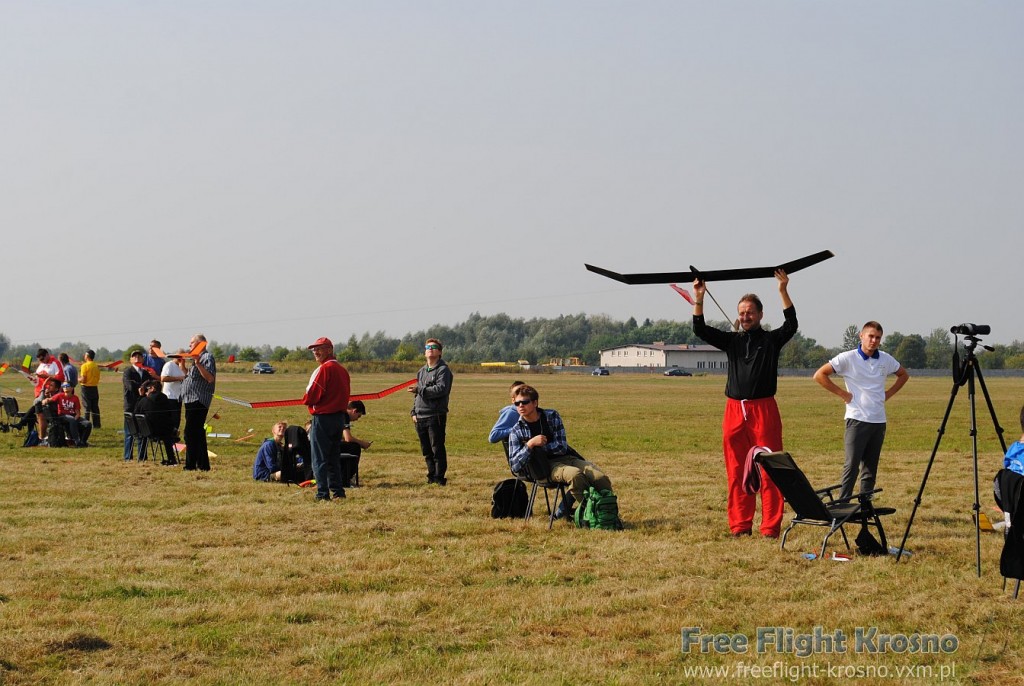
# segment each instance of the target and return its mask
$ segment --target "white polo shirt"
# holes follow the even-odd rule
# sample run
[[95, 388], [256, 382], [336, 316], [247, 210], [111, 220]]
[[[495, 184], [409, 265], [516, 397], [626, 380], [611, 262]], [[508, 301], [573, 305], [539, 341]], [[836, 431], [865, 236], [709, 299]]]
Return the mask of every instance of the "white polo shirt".
[[845, 418], [871, 423], [886, 423], [885, 402], [886, 378], [901, 368], [901, 364], [890, 355], [879, 350], [874, 357], [865, 358], [859, 348], [844, 352], [831, 359], [830, 363], [835, 372], [843, 377], [847, 389], [853, 396], [852, 401], [846, 404]]

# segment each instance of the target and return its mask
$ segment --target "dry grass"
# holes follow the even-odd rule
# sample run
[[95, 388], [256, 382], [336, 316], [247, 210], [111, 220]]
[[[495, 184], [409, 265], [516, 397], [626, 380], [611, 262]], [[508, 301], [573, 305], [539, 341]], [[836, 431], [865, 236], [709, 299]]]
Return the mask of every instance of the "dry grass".
[[[339, 503], [315, 504], [309, 490], [251, 482], [251, 464], [259, 439], [244, 443], [214, 438], [214, 471], [199, 476], [152, 464], [121, 463], [118, 376], [105, 375], [102, 393], [107, 424], [87, 450], [20, 449], [20, 437], [0, 433], [2, 521], [0, 547], [0, 683], [384, 683], [691, 683], [705, 681], [686, 672], [695, 667], [827, 663], [865, 667], [956, 666], [956, 683], [1007, 683], [1020, 678], [1022, 604], [1003, 592], [997, 566], [1002, 539], [990, 533], [982, 539], [983, 577], [975, 577], [967, 391], [957, 401], [908, 543], [909, 561], [855, 557], [851, 563], [804, 560], [822, 534], [802, 527], [782, 552], [774, 540], [730, 540], [724, 520], [724, 480], [719, 447], [723, 378], [538, 376], [542, 404], [560, 409], [575, 447], [606, 469], [616, 485], [627, 530], [621, 533], [579, 531], [538, 518], [527, 524], [488, 518], [490, 489], [508, 474], [499, 450], [484, 439], [504, 398], [508, 376], [459, 374], [449, 427], [450, 486], [428, 487], [404, 395], [374, 402], [355, 432], [376, 442], [361, 466], [364, 486]], [[877, 626], [882, 633], [955, 634], [960, 648], [952, 655], [855, 654], [825, 656], [680, 654], [680, 630], [688, 626], [754, 637], [757, 626], [782, 626], [804, 632]], [[949, 396], [948, 379], [914, 379], [890, 406], [890, 429], [881, 469], [882, 503], [899, 508], [887, 525], [891, 543], [899, 543]], [[841, 465], [841, 405], [806, 378], [783, 378], [779, 383], [787, 446], [816, 485], [836, 482]], [[222, 373], [219, 392], [250, 400], [298, 396], [305, 381], [299, 373], [260, 377]], [[261, 438], [275, 419], [302, 420], [302, 408], [254, 411], [217, 401], [215, 430], [241, 436], [252, 426]], [[982, 505], [987, 511], [1001, 452], [983, 403], [980, 408]], [[988, 384], [1012, 442], [1024, 381], [997, 379]], [[356, 376], [356, 391], [376, 390], [401, 380], [399, 375]], [[802, 681], [840, 683], [826, 675]]]

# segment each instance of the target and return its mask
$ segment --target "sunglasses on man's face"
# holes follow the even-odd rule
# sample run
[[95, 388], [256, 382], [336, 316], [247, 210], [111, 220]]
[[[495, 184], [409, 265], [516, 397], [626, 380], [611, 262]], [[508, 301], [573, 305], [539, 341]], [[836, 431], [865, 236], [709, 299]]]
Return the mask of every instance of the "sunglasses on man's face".
[[431, 344], [432, 345], [426, 345], [425, 347], [425, 351], [436, 350], [441, 350], [440, 346]]
[[526, 399], [522, 400], [517, 400], [513, 403], [516, 407], [525, 406], [531, 404], [533, 401], [529, 399]]

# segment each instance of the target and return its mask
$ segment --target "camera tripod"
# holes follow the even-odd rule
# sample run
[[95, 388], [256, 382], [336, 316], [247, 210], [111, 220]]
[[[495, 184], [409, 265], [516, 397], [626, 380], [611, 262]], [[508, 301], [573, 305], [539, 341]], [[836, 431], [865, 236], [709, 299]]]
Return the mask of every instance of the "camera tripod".
[[[923, 495], [926, 484], [945, 431], [946, 425], [959, 390], [963, 385], [967, 384], [970, 409], [974, 488], [974, 500], [973, 507], [975, 526], [976, 569], [978, 577], [981, 577], [980, 521], [977, 425], [976, 414], [975, 376], [982, 390], [995, 430], [1005, 455], [1006, 445], [1003, 436], [1003, 430], [999, 423], [979, 365], [974, 350], [981, 340], [972, 335], [964, 335], [964, 348], [966, 355], [961, 366], [957, 350], [953, 354], [953, 384], [949, 401], [939, 428], [937, 438], [927, 465], [907, 526], [896, 557], [897, 563], [902, 557], [912, 524]], [[983, 345], [986, 349], [993, 350]]]

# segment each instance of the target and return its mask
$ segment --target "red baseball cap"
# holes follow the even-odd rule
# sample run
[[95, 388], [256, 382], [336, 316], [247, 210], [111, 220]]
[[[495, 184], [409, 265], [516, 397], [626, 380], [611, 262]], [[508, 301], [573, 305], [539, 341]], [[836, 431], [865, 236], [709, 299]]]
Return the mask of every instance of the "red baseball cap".
[[324, 345], [328, 346], [333, 348], [333, 342], [328, 338], [324, 337], [320, 337], [313, 343], [306, 347], [310, 349]]

